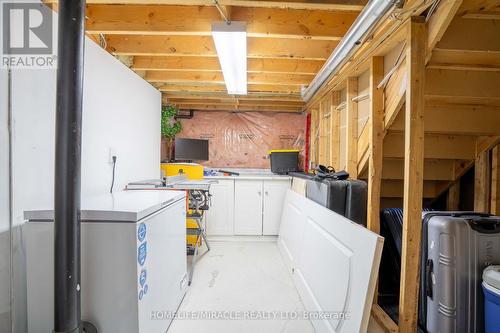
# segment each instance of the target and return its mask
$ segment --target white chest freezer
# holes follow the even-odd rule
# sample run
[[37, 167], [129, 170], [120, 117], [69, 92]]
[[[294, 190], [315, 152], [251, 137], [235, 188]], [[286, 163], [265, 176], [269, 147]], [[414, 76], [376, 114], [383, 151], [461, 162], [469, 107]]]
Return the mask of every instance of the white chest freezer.
[[[81, 290], [82, 320], [91, 322], [97, 328], [99, 333], [165, 333], [171, 322], [170, 314], [176, 311], [185, 293], [187, 284], [186, 270], [185, 223], [186, 210], [185, 193], [181, 191], [126, 191], [113, 194], [82, 199], [81, 223]], [[53, 329], [53, 290], [53, 211], [49, 210], [25, 211], [26, 227], [28, 327], [29, 333], [51, 333]]]

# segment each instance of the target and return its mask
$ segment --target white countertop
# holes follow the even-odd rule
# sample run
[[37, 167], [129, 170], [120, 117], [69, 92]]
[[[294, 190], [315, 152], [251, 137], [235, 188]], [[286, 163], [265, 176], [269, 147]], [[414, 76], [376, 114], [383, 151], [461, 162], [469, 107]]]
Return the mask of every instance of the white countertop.
[[236, 180], [285, 180], [290, 180], [293, 178], [292, 177], [285, 175], [279, 175], [271, 174], [273, 175], [263, 174], [262, 175], [256, 174], [241, 174], [238, 176], [206, 176], [203, 178], [208, 179], [215, 179], [219, 180], [223, 179]]
[[272, 173], [270, 169], [252, 169], [248, 168], [246, 169], [240, 168], [242, 169], [236, 168], [212, 168], [216, 170], [221, 169], [226, 171], [230, 171], [239, 173], [239, 176], [233, 175], [235, 176], [226, 176], [222, 175], [212, 176], [206, 176], [203, 178], [210, 179], [229, 179], [252, 180], [290, 180], [292, 177], [285, 175], [280, 175]]

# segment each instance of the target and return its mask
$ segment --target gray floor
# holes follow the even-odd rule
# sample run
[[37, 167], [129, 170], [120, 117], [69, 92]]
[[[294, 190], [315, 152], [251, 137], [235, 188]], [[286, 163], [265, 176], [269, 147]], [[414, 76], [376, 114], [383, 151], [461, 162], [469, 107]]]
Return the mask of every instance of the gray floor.
[[[280, 256], [275, 240], [271, 239], [260, 240], [243, 238], [226, 241], [216, 240], [211, 241], [212, 250], [200, 259], [195, 268], [193, 281], [179, 309], [179, 314], [185, 318], [174, 320], [168, 331], [170, 333], [201, 332], [207, 333], [214, 332], [220, 333], [231, 332], [243, 333], [271, 332], [293, 332], [302, 333], [315, 332], [309, 320], [287, 318], [287, 313], [300, 313], [304, 307]], [[216, 319], [186, 319], [191, 315], [199, 316], [203, 314], [215, 315]], [[267, 316], [270, 312], [279, 315], [283, 314], [284, 318], [272, 319], [262, 319], [262, 316]], [[379, 332], [379, 328], [370, 324], [369, 333]], [[236, 316], [247, 316], [246, 319], [236, 320]], [[247, 319], [251, 314], [255, 319]], [[216, 318], [229, 318], [234, 318], [227, 320]]]

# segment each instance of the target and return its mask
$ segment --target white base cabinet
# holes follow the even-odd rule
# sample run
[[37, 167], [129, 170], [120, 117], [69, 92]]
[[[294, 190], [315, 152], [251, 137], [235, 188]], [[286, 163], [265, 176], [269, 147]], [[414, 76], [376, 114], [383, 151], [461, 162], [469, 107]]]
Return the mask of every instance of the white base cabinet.
[[262, 198], [262, 192], [263, 190], [262, 181], [248, 180], [235, 180], [235, 187], [234, 222], [234, 230], [236, 235], [262, 235], [262, 209], [263, 205]]
[[210, 236], [241, 235], [278, 235], [279, 231], [284, 199], [286, 194], [286, 190], [291, 187], [291, 182], [290, 178], [285, 177], [281, 179], [239, 179], [236, 177], [232, 179], [218, 179], [218, 183], [211, 185], [210, 191], [212, 195], [212, 205], [206, 215], [207, 233]]
[[283, 205], [286, 195], [287, 188], [290, 188], [291, 184], [290, 180], [272, 180], [268, 181], [266, 179], [263, 183], [263, 212], [262, 235], [279, 235], [281, 217], [283, 209]]
[[218, 182], [210, 186], [211, 202], [212, 204], [210, 208], [206, 213], [206, 226], [208, 235], [234, 235], [234, 184], [235, 182], [232, 178], [227, 180], [218, 180]]

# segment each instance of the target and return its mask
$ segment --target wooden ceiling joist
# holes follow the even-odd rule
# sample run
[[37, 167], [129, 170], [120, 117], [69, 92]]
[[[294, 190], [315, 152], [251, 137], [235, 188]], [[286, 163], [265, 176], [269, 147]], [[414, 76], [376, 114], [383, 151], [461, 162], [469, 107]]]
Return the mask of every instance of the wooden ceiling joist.
[[297, 113], [302, 112], [302, 108], [298, 107], [269, 106], [251, 105], [230, 105], [210, 104], [206, 104], [202, 105], [196, 104], [193, 105], [189, 104], [177, 104], [178, 108], [182, 110], [190, 110], [223, 111], [248, 111], [271, 112], [288, 112]]
[[[108, 49], [112, 54], [121, 55], [168, 56], [194, 56], [215, 57], [217, 56], [214, 43], [211, 36], [149, 36], [127, 35], [110, 35], [106, 37]], [[289, 58], [311, 60], [326, 60], [338, 43], [338, 41], [306, 40], [297, 40], [266, 38], [247, 38], [248, 58]]]
[[[215, 6], [158, 6], [136, 5], [88, 5], [87, 12], [86, 31], [92, 34], [102, 33], [106, 35], [180, 35], [211, 36], [211, 24], [222, 19]], [[231, 20], [247, 22], [247, 37], [256, 37], [332, 40], [339, 41], [345, 34], [357, 16], [357, 12], [312, 11], [306, 10], [289, 10], [266, 8], [231, 7]]]
[[[158, 85], [158, 89], [163, 92], [203, 92], [207, 93], [211, 92], [222, 93], [227, 93], [226, 86], [222, 84], [202, 85], [198, 85], [194, 84], [190, 85], [169, 84]], [[248, 85], [248, 92], [258, 92], [267, 93], [284, 94], [286, 95], [295, 94], [300, 97], [300, 86], [292, 85], [267, 85], [258, 84], [254, 85]]]
[[296, 95], [277, 95], [271, 94], [269, 95], [261, 93], [257, 95], [250, 93], [247, 95], [233, 95], [213, 93], [200, 93], [190, 92], [186, 93], [180, 92], [176, 92], [172, 93], [164, 93], [163, 96], [165, 100], [174, 99], [178, 100], [187, 99], [193, 99], [210, 100], [214, 99], [219, 100], [229, 100], [233, 101], [237, 99], [241, 101], [244, 100], [259, 102], [260, 101], [272, 101], [291, 102], [304, 104], [300, 96]]
[[[167, 57], [145, 56], [136, 56], [133, 60], [133, 64], [131, 68], [135, 70], [175, 71], [199, 71], [220, 72], [221, 70], [218, 58], [212, 57], [194, 57], [171, 56]], [[271, 73], [296, 74], [315, 75], [323, 65], [324, 61], [320, 60], [277, 59], [248, 59], [247, 64], [248, 73]]]
[[[360, 11], [368, 0], [290, 0], [286, 1], [278, 0], [219, 0], [219, 4], [223, 6], [255, 7], [262, 8], [300, 9], [315, 10], [348, 11]], [[213, 6], [213, 0], [87, 0], [86, 4], [113, 4], [120, 5], [124, 4], [133, 5], [175, 5], [198, 6]], [[43, 0], [48, 4], [57, 4], [58, 0]]]
[[[203, 82], [211, 84], [224, 84], [224, 78], [221, 72], [190, 72], [180, 71], [176, 72], [170, 71], [147, 71], [145, 77], [146, 80], [150, 82], [177, 83], [188, 83], [199, 84]], [[310, 75], [274, 74], [270, 74], [266, 73], [262, 74], [251, 73], [247, 75], [248, 85], [261, 84], [274, 84], [279, 85], [284, 82], [288, 85], [308, 85], [314, 76]]]
[[169, 103], [176, 104], [202, 105], [206, 104], [217, 105], [232, 105], [239, 104], [237, 105], [262, 106], [276, 106], [295, 107], [299, 108], [303, 107], [303, 103], [301, 102], [280, 101], [264, 100], [257, 100], [259, 101], [251, 100], [247, 100], [236, 98], [231, 100], [227, 99], [212, 99], [208, 100], [194, 99], [180, 99], [168, 98]]

